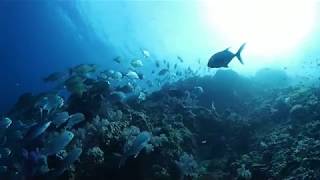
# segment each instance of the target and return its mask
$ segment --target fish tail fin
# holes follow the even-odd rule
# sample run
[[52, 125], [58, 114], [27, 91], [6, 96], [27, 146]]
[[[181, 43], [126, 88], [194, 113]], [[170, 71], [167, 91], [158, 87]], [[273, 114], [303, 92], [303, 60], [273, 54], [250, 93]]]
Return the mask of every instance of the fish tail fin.
[[246, 44], [247, 43], [243, 43], [235, 55], [236, 55], [236, 56], [242, 65], [243, 64], [244, 64], [242, 60], [241, 53]]

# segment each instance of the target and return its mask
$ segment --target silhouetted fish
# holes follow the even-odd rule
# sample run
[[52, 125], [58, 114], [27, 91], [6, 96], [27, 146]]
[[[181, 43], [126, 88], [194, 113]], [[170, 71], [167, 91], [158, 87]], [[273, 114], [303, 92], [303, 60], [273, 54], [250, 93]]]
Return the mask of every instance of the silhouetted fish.
[[177, 56], [177, 59], [182, 63], [185, 61], [181, 58], [183, 57]]
[[236, 54], [233, 53], [229, 51], [229, 48], [228, 48], [223, 51], [219, 52], [215, 54], [210, 58], [208, 63], [208, 67], [213, 68], [228, 67], [228, 65], [234, 57], [237, 57], [242, 65], [243, 63], [241, 56], [241, 53], [246, 44], [245, 42], [244, 45], [243, 43], [239, 49]]
[[158, 75], [161, 76], [162, 76], [168, 73], [170, 71], [167, 69], [163, 69], [159, 71]]
[[115, 62], [120, 64], [121, 62], [121, 57], [119, 56], [116, 57], [112, 60], [115, 61]]
[[42, 80], [45, 82], [53, 82], [59, 80], [65, 76], [65, 74], [63, 73], [57, 72], [55, 72], [50, 74]]

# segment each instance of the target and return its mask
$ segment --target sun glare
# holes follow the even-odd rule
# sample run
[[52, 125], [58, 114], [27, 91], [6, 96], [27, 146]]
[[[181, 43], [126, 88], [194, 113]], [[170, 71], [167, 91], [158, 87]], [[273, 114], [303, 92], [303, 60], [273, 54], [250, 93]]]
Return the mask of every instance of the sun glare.
[[314, 22], [314, 16], [315, 8], [313, 0], [230, 0], [214, 0], [210, 1], [203, 1], [205, 17], [209, 27], [212, 31], [220, 33], [229, 42], [236, 44], [247, 42], [248, 46], [248, 52], [250, 49], [250, 54], [261, 56], [272, 56], [290, 52], [295, 47], [306, 37], [311, 30]]

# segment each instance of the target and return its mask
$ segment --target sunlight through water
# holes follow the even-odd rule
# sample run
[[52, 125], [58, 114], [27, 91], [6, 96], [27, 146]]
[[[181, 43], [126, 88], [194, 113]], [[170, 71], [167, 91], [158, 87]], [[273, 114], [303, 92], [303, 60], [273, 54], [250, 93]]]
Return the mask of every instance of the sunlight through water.
[[273, 56], [289, 53], [310, 33], [314, 23], [315, 6], [315, 1], [311, 0], [261, 0], [257, 1], [253, 0], [227, 0], [219, 1], [216, 0], [212, 1], [202, 1], [204, 9], [204, 15], [208, 24], [209, 28], [216, 32], [218, 30], [226, 39], [232, 43], [248, 42], [247, 51], [253, 55], [262, 57]]

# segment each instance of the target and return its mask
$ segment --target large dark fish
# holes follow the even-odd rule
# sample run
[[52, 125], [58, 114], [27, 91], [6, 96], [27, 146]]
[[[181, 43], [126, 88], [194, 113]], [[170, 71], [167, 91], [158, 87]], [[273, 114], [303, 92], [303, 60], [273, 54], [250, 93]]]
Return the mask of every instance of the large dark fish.
[[235, 54], [229, 51], [229, 48], [228, 48], [223, 51], [217, 53], [213, 55], [212, 56], [209, 60], [208, 65], [208, 67], [213, 68], [228, 67], [228, 65], [234, 57], [237, 57], [241, 64], [243, 64], [242, 58], [241, 57], [241, 53], [246, 44], [245, 42], [244, 44], [242, 44], [238, 51]]

